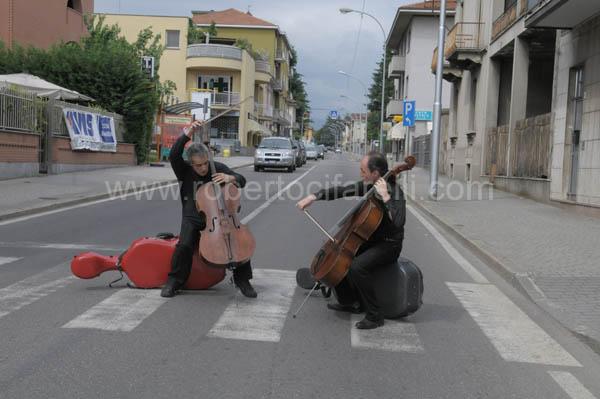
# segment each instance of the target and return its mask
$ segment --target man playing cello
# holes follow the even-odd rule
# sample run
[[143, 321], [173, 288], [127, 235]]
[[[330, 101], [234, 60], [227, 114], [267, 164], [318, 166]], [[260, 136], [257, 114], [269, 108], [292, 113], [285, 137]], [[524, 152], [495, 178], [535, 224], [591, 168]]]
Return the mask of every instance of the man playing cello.
[[[209, 150], [204, 144], [198, 143], [191, 144], [187, 149], [188, 163], [182, 157], [185, 145], [191, 138], [196, 129], [201, 126], [201, 121], [194, 121], [190, 127], [184, 130], [184, 134], [174, 143], [169, 157], [172, 168], [180, 183], [180, 193], [182, 204], [182, 217], [179, 241], [173, 254], [169, 276], [167, 282], [160, 293], [162, 297], [173, 297], [185, 283], [190, 274], [194, 251], [199, 247], [200, 231], [206, 227], [205, 214], [197, 212], [195, 195], [198, 187], [211, 181], [221, 184], [232, 183], [241, 188], [245, 187], [246, 181], [243, 176], [234, 172], [225, 165], [218, 162], [214, 162], [217, 172], [213, 175], [209, 176]], [[245, 297], [256, 298], [257, 294], [249, 281], [252, 277], [252, 269], [249, 261], [233, 269], [233, 281]]]
[[357, 329], [372, 329], [384, 325], [384, 318], [376, 298], [372, 278], [372, 273], [376, 268], [395, 262], [398, 258], [402, 249], [406, 209], [404, 194], [395, 181], [395, 176], [387, 182], [382, 178], [388, 171], [388, 164], [386, 159], [381, 153], [371, 153], [361, 159], [360, 168], [361, 181], [345, 186], [335, 186], [328, 189], [323, 189], [306, 197], [296, 204], [302, 211], [317, 200], [332, 200], [349, 196], [363, 196], [374, 184], [377, 194], [375, 198], [386, 211], [380, 225], [367, 242], [361, 246], [352, 262], [347, 275], [335, 289], [341, 291], [350, 289], [348, 285], [354, 288], [359, 295], [361, 303], [348, 304], [331, 303], [326, 306], [332, 310], [357, 313], [361, 311], [362, 303], [366, 314], [363, 320], [356, 323]]

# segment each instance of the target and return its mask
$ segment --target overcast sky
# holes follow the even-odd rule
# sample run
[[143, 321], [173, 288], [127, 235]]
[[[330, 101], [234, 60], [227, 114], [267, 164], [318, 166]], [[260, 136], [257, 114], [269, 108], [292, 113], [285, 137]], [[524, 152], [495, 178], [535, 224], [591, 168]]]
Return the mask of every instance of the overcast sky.
[[[355, 76], [369, 87], [371, 83], [372, 74], [382, 53], [383, 35], [377, 23], [370, 18], [364, 16], [360, 37], [356, 46], [362, 16], [356, 13], [341, 15], [338, 8], [345, 7], [361, 10], [364, 3], [364, 10], [377, 18], [382, 24], [387, 36], [398, 6], [418, 2], [407, 0], [263, 0], [248, 1], [230, 0], [206, 1], [178, 0], [174, 1], [154, 0], [95, 0], [95, 12], [190, 16], [192, 10], [220, 10], [231, 8], [247, 11], [249, 6], [253, 15], [278, 25], [288, 36], [298, 55], [297, 71], [303, 75], [312, 109], [312, 117], [317, 128], [321, 126], [325, 119], [329, 109], [337, 109], [340, 113], [364, 111], [364, 91], [363, 86], [357, 81], [338, 74], [338, 70], [343, 70]], [[341, 98], [344, 94], [353, 100]]]

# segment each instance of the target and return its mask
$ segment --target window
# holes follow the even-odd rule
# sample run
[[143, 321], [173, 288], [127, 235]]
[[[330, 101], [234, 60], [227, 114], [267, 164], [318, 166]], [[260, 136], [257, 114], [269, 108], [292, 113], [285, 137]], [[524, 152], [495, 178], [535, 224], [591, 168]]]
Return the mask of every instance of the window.
[[467, 144], [470, 148], [471, 147], [474, 145], [475, 136], [475, 133], [473, 132], [467, 134]]
[[467, 163], [466, 166], [466, 175], [465, 177], [467, 182], [470, 182], [471, 180], [471, 164]]
[[180, 31], [178, 30], [166, 30], [166, 48], [179, 48], [180, 36]]
[[407, 54], [410, 53], [410, 43], [411, 35], [411, 31], [409, 30], [407, 35], [407, 39], [406, 48], [407, 46], [406, 52]]
[[81, 13], [82, 11], [82, 7], [81, 0], [68, 0], [67, 3], [67, 8], [68, 8], [72, 9]]
[[470, 101], [470, 112], [469, 129], [472, 131], [476, 130], [475, 129], [475, 124], [476, 108], [477, 86], [477, 78], [473, 78], [471, 82]]
[[451, 137], [450, 140], [451, 145], [451, 149], [455, 149], [456, 147], [457, 137]]
[[450, 165], [450, 178], [454, 178], [454, 165], [452, 162]]

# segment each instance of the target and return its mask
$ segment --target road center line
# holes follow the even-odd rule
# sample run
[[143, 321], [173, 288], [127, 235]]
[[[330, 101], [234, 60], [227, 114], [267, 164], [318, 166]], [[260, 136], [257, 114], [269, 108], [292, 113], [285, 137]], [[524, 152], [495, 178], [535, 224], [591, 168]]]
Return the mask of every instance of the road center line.
[[276, 200], [280, 198], [280, 196], [315, 168], [318, 165], [315, 165], [312, 167], [299, 177], [287, 185], [277, 193], [275, 194], [260, 206], [253, 211], [240, 221], [243, 224], [247, 224], [264, 210]]
[[0, 257], [0, 266], [6, 264], [14, 262], [23, 258], [18, 257]]

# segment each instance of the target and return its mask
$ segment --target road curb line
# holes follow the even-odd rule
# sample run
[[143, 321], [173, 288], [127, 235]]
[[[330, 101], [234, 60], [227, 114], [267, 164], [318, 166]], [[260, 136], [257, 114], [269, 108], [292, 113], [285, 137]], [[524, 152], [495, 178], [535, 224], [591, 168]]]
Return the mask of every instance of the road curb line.
[[[468, 238], [430, 210], [424, 205], [415, 200], [412, 196], [406, 194], [409, 202], [422, 212], [432, 219], [445, 231], [450, 234], [462, 244], [470, 250], [485, 263], [495, 272], [513, 287], [535, 304], [553, 319], [595, 352], [600, 355], [600, 341], [574, 330], [553, 315], [547, 303], [548, 301], [530, 277], [530, 276], [515, 272], [487, 251]], [[525, 278], [531, 284], [524, 284], [523, 279]]]

